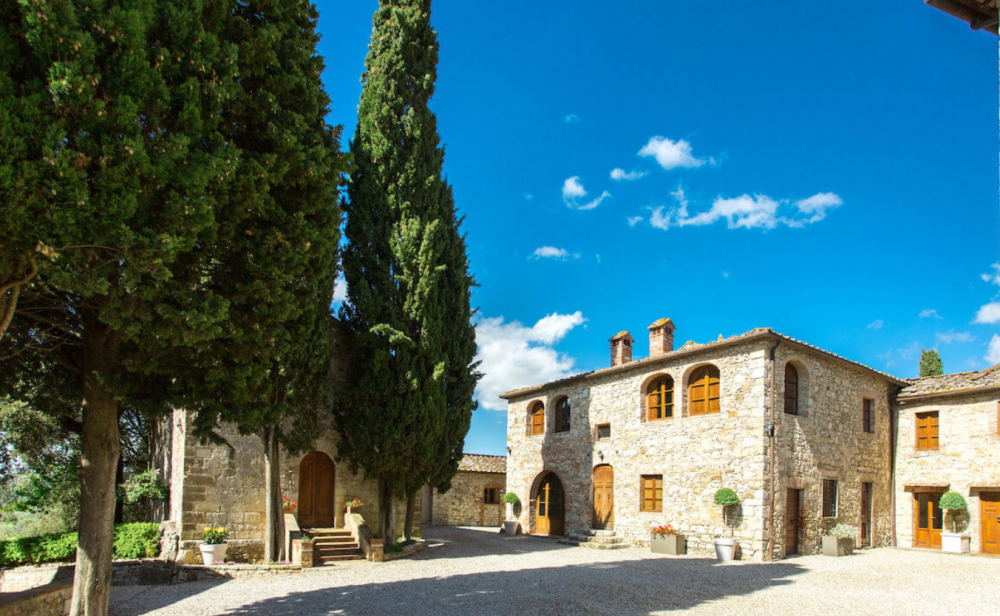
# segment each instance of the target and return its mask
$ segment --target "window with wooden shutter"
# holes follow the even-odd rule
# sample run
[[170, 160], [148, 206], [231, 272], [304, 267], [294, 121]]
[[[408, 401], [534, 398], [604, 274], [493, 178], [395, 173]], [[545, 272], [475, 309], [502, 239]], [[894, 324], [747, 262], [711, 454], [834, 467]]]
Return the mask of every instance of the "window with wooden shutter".
[[689, 385], [689, 416], [695, 416], [720, 412], [720, 374], [718, 368], [711, 366], [703, 366], [692, 373]]
[[784, 412], [787, 414], [798, 415], [798, 373], [796, 368], [790, 364], [786, 364], [785, 370], [784, 391], [784, 397], [785, 401]]
[[536, 402], [530, 414], [530, 435], [540, 435], [544, 433], [545, 419], [545, 412], [544, 405], [540, 402]]
[[866, 433], [875, 433], [875, 415], [874, 400], [865, 398], [863, 401], [863, 428]]
[[566, 432], [570, 430], [571, 403], [568, 397], [563, 397], [556, 404], [554, 432]]
[[647, 420], [652, 421], [669, 418], [673, 416], [673, 408], [674, 384], [673, 380], [669, 375], [665, 375], [654, 380], [647, 390], [646, 403], [647, 401]]
[[483, 500], [484, 504], [500, 504], [499, 489], [497, 488], [484, 488], [484, 498]]
[[648, 512], [660, 512], [662, 509], [662, 475], [643, 475], [641, 478], [641, 490], [642, 494], [641, 511]]
[[610, 440], [611, 436], [611, 426], [608, 422], [604, 424], [598, 424], [596, 427], [596, 440], [601, 441]]
[[937, 411], [916, 414], [916, 450], [937, 450], [939, 445], [939, 415]]
[[822, 499], [822, 517], [827, 518], [833, 518], [837, 517], [838, 483], [837, 479], [823, 479], [822, 490], [823, 488]]

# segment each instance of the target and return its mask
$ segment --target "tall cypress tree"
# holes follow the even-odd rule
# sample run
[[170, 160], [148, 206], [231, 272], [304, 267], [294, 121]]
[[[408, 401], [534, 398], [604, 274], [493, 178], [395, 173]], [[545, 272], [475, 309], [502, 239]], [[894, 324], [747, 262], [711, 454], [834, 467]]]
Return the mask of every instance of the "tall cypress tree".
[[919, 365], [919, 377], [934, 376], [938, 376], [943, 374], [943, 365], [939, 354], [935, 349], [929, 350], [922, 350]]
[[[442, 446], [455, 424], [449, 422], [448, 382], [450, 363], [445, 343], [449, 320], [469, 315], [467, 289], [464, 295], [465, 309], [456, 308], [451, 296], [449, 267], [461, 268], [464, 263], [452, 257], [456, 227], [450, 193], [442, 177], [443, 151], [439, 146], [435, 116], [427, 107], [435, 87], [438, 44], [430, 23], [430, 0], [383, 0], [373, 17], [374, 28], [366, 64], [357, 130], [350, 149], [354, 157], [347, 188], [345, 233], [349, 242], [342, 259], [349, 297], [341, 312], [352, 333], [355, 356], [350, 389], [338, 400], [335, 423], [340, 434], [339, 456], [379, 480], [379, 526], [389, 546], [396, 542], [395, 497], [406, 497], [409, 503], [440, 464]], [[471, 282], [466, 269], [460, 269], [466, 283]]]

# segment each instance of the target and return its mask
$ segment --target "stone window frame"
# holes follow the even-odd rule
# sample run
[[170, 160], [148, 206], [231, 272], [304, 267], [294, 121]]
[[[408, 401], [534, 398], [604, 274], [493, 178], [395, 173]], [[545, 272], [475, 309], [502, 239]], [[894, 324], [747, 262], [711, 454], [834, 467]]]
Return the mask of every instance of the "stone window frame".
[[[640, 422], [645, 423], [656, 423], [679, 418], [678, 410], [680, 406], [679, 401], [681, 394], [677, 386], [677, 380], [671, 372], [664, 370], [650, 375], [643, 381], [640, 390], [640, 405], [641, 409]], [[671, 405], [671, 416], [655, 419], [649, 417], [649, 405], [648, 400], [649, 390], [652, 385], [658, 381], [665, 378], [670, 379], [672, 396]]]
[[[782, 416], [788, 415], [802, 418], [808, 417], [811, 409], [809, 393], [811, 381], [811, 374], [804, 360], [798, 354], [787, 357], [781, 369], [780, 378], [775, 379], [776, 387], [780, 387], [779, 397], [781, 401]], [[785, 388], [785, 369], [789, 364], [796, 370], [797, 376], [797, 412], [793, 415], [784, 412]]]
[[[566, 395], [560, 395], [555, 398], [553, 417], [553, 433], [558, 434], [571, 432], [572, 408], [570, 397]], [[560, 420], [562, 419], [560, 405], [564, 400], [567, 404], [565, 422], [565, 429], [561, 429]]]
[[[839, 514], [839, 498], [840, 494], [839, 487], [840, 482], [838, 477], [823, 476], [821, 479], [820, 490], [821, 488], [821, 518], [826, 519], [836, 519]], [[832, 482], [833, 489], [832, 510], [832, 514], [828, 515], [827, 505], [829, 504], [827, 496], [827, 490], [828, 482]]]
[[[722, 368], [715, 361], [700, 361], [689, 366], [685, 369], [681, 381], [682, 385], [681, 418], [699, 418], [714, 417], [716, 418], [724, 416], [723, 410], [724, 388], [725, 379]], [[691, 403], [690, 394], [691, 377], [696, 371], [706, 367], [714, 367], [719, 373], [719, 412], [710, 412], [694, 415], [690, 415], [690, 407]], [[677, 387], [675, 379], [675, 392]], [[676, 409], [674, 416], [677, 417]], [[677, 404], [675, 399], [675, 410]]]
[[[483, 487], [482, 504], [485, 505], [498, 505], [502, 504], [502, 494], [503, 490], [502, 486], [490, 484]], [[487, 501], [487, 495], [489, 490], [493, 490], [496, 498], [495, 501]]]
[[[871, 397], [863, 396], [862, 401], [862, 429], [864, 434], [875, 434], [877, 430], [876, 425], [877, 409], [876, 400], [874, 396]], [[867, 405], [870, 401], [870, 414]]]
[[[545, 436], [547, 432], [547, 417], [545, 400], [541, 399], [535, 399], [528, 403], [526, 415], [526, 435], [529, 437]], [[541, 405], [542, 420], [541, 423], [542, 429], [538, 434], [533, 431], [534, 424], [533, 419], [536, 408]]]
[[[594, 442], [607, 442], [612, 440], [611, 423], [606, 421], [599, 423], [595, 424], [594, 431]], [[602, 438], [601, 434], [601, 429], [605, 427], [607, 428], [607, 436]]]

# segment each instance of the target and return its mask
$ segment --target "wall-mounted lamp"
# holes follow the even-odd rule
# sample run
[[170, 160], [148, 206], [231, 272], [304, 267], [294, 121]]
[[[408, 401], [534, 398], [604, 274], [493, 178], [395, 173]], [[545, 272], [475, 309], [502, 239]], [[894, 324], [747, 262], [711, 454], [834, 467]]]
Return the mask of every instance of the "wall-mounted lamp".
[[773, 437], [775, 434], [775, 427], [774, 423], [770, 419], [766, 419], [764, 423], [764, 431], [766, 436]]
[[506, 449], [508, 455], [510, 455], [512, 453], [512, 449], [509, 445]]
[[603, 461], [604, 457], [603, 451], [598, 451], [597, 453], [601, 461]]

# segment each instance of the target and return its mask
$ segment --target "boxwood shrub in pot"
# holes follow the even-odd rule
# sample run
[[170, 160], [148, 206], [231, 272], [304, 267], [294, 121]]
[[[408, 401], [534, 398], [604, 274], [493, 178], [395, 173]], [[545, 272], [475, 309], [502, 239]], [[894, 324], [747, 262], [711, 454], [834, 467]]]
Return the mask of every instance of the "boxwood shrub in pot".
[[[959, 533], [957, 529], [959, 524], [957, 518], [961, 512], [967, 511], [968, 507], [967, 501], [959, 492], [949, 491], [942, 495], [939, 501], [939, 506], [951, 520], [952, 532], [942, 532], [942, 551], [956, 553], [968, 553], [970, 549], [970, 535]], [[964, 521], [961, 526], [965, 527]]]
[[843, 524], [837, 524], [826, 533], [822, 538], [823, 554], [827, 556], [843, 556], [852, 554], [857, 530], [855, 527]]
[[[731, 509], [740, 505], [740, 500], [735, 491], [729, 488], [721, 488], [714, 494], [714, 503], [722, 508], [725, 527], [729, 527], [729, 513]], [[736, 543], [735, 539], [732, 535], [728, 538], [715, 538], [714, 543], [717, 559], [721, 562], [726, 562], [731, 561], [735, 557]]]
[[514, 536], [517, 532], [518, 524], [515, 509], [520, 503], [518, 496], [512, 492], [507, 492], [502, 499], [506, 507], [506, 517], [503, 526], [504, 533], [509, 536]]

